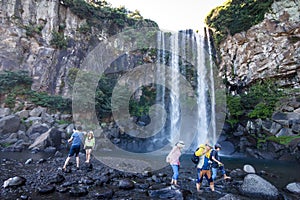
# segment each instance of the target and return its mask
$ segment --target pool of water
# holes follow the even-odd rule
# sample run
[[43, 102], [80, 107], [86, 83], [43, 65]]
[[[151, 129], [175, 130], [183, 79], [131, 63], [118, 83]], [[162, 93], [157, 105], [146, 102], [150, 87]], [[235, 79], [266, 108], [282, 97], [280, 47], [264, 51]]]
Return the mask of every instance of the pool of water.
[[[275, 160], [257, 159], [253, 158], [241, 157], [232, 157], [224, 156], [220, 158], [224, 164], [226, 169], [231, 170], [238, 169], [236, 168], [243, 169], [244, 164], [249, 164], [253, 166], [258, 174], [270, 182], [278, 188], [284, 188], [288, 184], [292, 182], [300, 182], [300, 175], [299, 171], [300, 167], [300, 162], [291, 162]], [[182, 167], [188, 167], [188, 165], [193, 165], [190, 159], [191, 155], [184, 155], [182, 158]]]

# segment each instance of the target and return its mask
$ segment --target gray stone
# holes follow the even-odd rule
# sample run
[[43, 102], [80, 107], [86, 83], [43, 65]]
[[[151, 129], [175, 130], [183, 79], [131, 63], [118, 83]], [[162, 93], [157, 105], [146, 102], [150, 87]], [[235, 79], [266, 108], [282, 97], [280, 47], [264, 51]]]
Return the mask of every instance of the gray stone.
[[244, 197], [243, 197], [239, 195], [233, 194], [226, 194], [226, 195], [218, 199], [219, 200], [244, 200], [249, 199]]
[[42, 118], [40, 117], [30, 117], [25, 120], [25, 124], [28, 128], [29, 127], [34, 124], [41, 123], [42, 123]]
[[4, 188], [12, 186], [20, 186], [25, 184], [26, 180], [24, 177], [16, 176], [11, 178], [10, 178], [5, 181], [4, 182], [3, 186]]
[[271, 128], [270, 129], [270, 133], [274, 135], [278, 133], [278, 132], [282, 127], [279, 123], [273, 122]]
[[41, 135], [37, 138], [35, 140], [29, 147], [29, 149], [32, 149], [36, 147], [40, 149], [44, 149], [48, 147], [52, 147], [56, 149], [55, 150], [60, 148], [61, 142], [61, 132], [57, 131], [59, 130], [55, 128], [51, 128], [46, 132]]
[[300, 107], [300, 102], [294, 101], [290, 102], [289, 101], [288, 106], [294, 107], [292, 108], [297, 109]]
[[254, 198], [258, 198], [272, 199], [276, 199], [279, 197], [279, 193], [277, 188], [269, 182], [259, 176], [255, 174], [248, 174], [244, 179], [242, 186], [240, 188], [240, 192], [244, 195]]
[[290, 106], [284, 106], [282, 109], [283, 112], [293, 112], [294, 110], [294, 108]]
[[41, 134], [47, 131], [48, 129], [49, 131], [49, 126], [47, 124], [43, 124], [37, 123], [35, 124], [34, 124], [31, 126], [29, 128], [26, 133], [26, 135], [30, 136], [31, 135], [35, 133], [39, 133]]
[[40, 117], [44, 111], [45, 112], [46, 112], [46, 108], [43, 108], [39, 106], [40, 107], [37, 107], [30, 111], [29, 114], [30, 117]]
[[52, 125], [54, 122], [54, 118], [53, 120], [52, 116], [45, 112], [44, 112], [41, 114], [42, 122]]
[[292, 183], [289, 183], [286, 187], [287, 190], [292, 193], [299, 194], [300, 194], [300, 182], [296, 182]]
[[276, 135], [276, 137], [285, 136], [294, 136], [294, 134], [293, 134], [291, 129], [286, 128], [282, 128]]
[[25, 119], [29, 117], [29, 110], [24, 110], [14, 113], [20, 117], [20, 119]]
[[244, 164], [243, 170], [247, 173], [254, 173], [255, 175], [256, 172], [253, 166], [248, 164], [246, 164], [245, 166]]
[[287, 114], [282, 112], [275, 112], [272, 116], [272, 118], [274, 121], [281, 120], [288, 120]]
[[10, 116], [6, 116], [0, 119], [0, 133], [4, 134], [7, 133], [13, 133], [18, 131], [20, 126], [20, 120], [19, 116], [13, 115], [8, 115]]
[[134, 182], [128, 179], [124, 179], [119, 181], [119, 185], [118, 185], [120, 189], [122, 189], [129, 190], [134, 188], [135, 187]]
[[293, 123], [292, 126], [292, 131], [296, 133], [297, 134], [299, 134], [300, 132], [300, 124], [297, 124]]
[[11, 111], [9, 108], [0, 108], [0, 118], [10, 115]]

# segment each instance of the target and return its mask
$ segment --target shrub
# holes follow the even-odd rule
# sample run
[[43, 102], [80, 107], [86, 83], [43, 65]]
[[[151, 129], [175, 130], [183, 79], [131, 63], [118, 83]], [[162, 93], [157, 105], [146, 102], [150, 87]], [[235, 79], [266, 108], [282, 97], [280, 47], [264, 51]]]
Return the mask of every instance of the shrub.
[[225, 4], [214, 9], [209, 13], [205, 20], [206, 24], [211, 28], [215, 29], [215, 42], [218, 44], [229, 34], [233, 35], [242, 31], [246, 31], [254, 25], [260, 23], [264, 18], [265, 13], [268, 12], [274, 0], [233, 0], [225, 2]]
[[65, 38], [64, 34], [59, 32], [53, 31], [52, 34], [52, 39], [50, 40], [50, 44], [60, 49], [64, 49], [67, 48], [68, 41], [67, 38]]

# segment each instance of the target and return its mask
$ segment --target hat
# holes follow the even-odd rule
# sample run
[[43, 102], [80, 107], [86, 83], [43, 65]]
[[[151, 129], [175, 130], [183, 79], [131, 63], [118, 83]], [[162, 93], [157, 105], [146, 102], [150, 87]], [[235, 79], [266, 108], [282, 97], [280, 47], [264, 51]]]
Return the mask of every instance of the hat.
[[177, 147], [181, 148], [185, 147], [185, 145], [183, 141], [178, 141], [176, 144]]
[[215, 149], [220, 148], [221, 150], [221, 145], [218, 143], [215, 144]]
[[210, 143], [206, 143], [205, 145], [211, 148], [214, 146]]

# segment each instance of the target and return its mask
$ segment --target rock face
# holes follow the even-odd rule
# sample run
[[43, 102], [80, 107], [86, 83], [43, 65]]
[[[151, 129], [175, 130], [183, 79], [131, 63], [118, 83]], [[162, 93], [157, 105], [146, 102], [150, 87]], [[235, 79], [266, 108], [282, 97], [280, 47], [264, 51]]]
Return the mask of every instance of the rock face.
[[[69, 8], [63, 5], [62, 1], [50, 0], [40, 0], [34, 1], [26, 0], [22, 1], [4, 0], [0, 3], [0, 71], [7, 70], [25, 70], [29, 71], [34, 81], [31, 89], [45, 91], [55, 94], [66, 94], [68, 91], [67, 76], [69, 69], [79, 65], [80, 59], [84, 54], [84, 50], [87, 49], [87, 41], [84, 35], [81, 35], [75, 32], [86, 22], [72, 13]], [[53, 37], [53, 32], [59, 32], [65, 36], [79, 42], [69, 42], [66, 49], [59, 50], [50, 45], [50, 42]], [[61, 29], [62, 25], [65, 28]]]
[[300, 65], [299, 61], [300, 55], [300, 21], [299, 14], [300, 10], [299, 1], [282, 0], [280, 1], [275, 1], [272, 6], [272, 10], [267, 14], [262, 22], [254, 26], [247, 31], [230, 36], [220, 45], [221, 62], [220, 67], [230, 85], [239, 86], [244, 86], [257, 80], [271, 77], [279, 80], [280, 85], [287, 86], [291, 86], [300, 87]]

